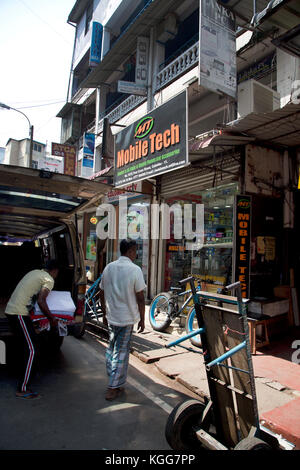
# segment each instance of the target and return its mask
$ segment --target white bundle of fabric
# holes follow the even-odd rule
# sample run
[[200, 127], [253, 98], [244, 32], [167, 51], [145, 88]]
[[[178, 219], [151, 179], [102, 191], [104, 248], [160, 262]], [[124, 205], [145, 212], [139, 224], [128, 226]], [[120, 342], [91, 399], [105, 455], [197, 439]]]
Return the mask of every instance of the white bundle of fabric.
[[[65, 316], [73, 318], [76, 307], [69, 291], [51, 291], [46, 299], [49, 309], [53, 315], [61, 316]], [[34, 316], [38, 316], [43, 315], [37, 303], [35, 305], [35, 312]]]

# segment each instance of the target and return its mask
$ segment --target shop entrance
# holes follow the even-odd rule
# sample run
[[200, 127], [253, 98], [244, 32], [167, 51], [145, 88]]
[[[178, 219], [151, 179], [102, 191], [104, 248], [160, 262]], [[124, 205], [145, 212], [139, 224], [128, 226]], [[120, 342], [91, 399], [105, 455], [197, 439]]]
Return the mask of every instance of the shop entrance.
[[274, 297], [274, 288], [279, 285], [285, 282], [285, 272], [283, 260], [283, 212], [283, 201], [279, 198], [272, 198], [264, 196], [252, 195], [251, 244], [250, 294], [251, 298], [258, 298], [265, 299]]
[[181, 240], [174, 238], [174, 216], [172, 212], [170, 220], [171, 224], [170, 239], [166, 241], [166, 251], [164, 269], [164, 290], [169, 290], [171, 286], [176, 286], [179, 280], [188, 277], [191, 273], [202, 282], [203, 289], [216, 292], [232, 281], [233, 231], [233, 219], [234, 197], [238, 190], [238, 183], [234, 183], [200, 191], [196, 191], [191, 194], [187, 194], [167, 199], [166, 202], [170, 206], [175, 203], [180, 205], [189, 204], [193, 204], [193, 224], [195, 228], [194, 211], [196, 204], [204, 204], [204, 244], [200, 249], [194, 250], [187, 250], [187, 242], [192, 240], [187, 240], [183, 237]]

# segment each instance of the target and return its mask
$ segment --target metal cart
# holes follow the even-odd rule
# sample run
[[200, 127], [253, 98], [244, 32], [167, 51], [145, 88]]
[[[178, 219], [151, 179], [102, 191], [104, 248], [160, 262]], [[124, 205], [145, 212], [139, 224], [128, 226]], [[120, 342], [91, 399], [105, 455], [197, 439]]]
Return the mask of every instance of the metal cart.
[[[221, 450], [272, 450], [282, 448], [275, 434], [260, 425], [259, 420], [254, 377], [249, 338], [246, 305], [248, 301], [242, 298], [240, 282], [227, 286], [226, 290], [236, 290], [236, 297], [200, 291], [196, 292], [193, 276], [180, 282], [183, 284], [187, 282], [191, 285], [199, 329], [165, 346], [170, 347], [177, 345], [194, 335], [201, 335], [202, 351], [209, 389], [210, 398], [203, 403], [194, 399], [186, 400], [175, 407], [168, 418], [165, 431], [167, 441], [173, 450], [182, 450], [186, 451], [206, 449]], [[293, 448], [293, 444], [287, 442], [283, 448]]]

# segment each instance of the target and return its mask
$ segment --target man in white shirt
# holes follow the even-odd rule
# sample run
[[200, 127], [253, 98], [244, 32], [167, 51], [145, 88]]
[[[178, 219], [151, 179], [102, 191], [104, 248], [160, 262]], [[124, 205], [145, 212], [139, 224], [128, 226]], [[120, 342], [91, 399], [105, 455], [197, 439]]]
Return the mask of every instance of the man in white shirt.
[[120, 244], [120, 251], [121, 255], [118, 260], [108, 264], [103, 272], [100, 284], [100, 298], [104, 322], [108, 325], [109, 337], [109, 345], [106, 352], [106, 366], [109, 379], [109, 385], [105, 397], [108, 401], [117, 398], [123, 390], [123, 386], [126, 382], [131, 340], [134, 324], [138, 322], [138, 332], [142, 332], [144, 328], [145, 305], [144, 290], [146, 287], [142, 271], [139, 266], [133, 263], [136, 258], [136, 252], [137, 248], [136, 241], [128, 239], [123, 239]]

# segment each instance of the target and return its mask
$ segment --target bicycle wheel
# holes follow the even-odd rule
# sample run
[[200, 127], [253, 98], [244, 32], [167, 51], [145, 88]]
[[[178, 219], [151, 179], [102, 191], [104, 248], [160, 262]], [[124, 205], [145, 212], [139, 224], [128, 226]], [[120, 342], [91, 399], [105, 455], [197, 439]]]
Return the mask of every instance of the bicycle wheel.
[[150, 305], [149, 314], [149, 320], [151, 325], [154, 330], [163, 332], [170, 325], [171, 321], [169, 316], [170, 312], [170, 306], [169, 302], [171, 297], [172, 296], [168, 293], [163, 292], [154, 297]]
[[[191, 308], [187, 316], [186, 323], [186, 333], [190, 333], [198, 329], [198, 323], [197, 321], [195, 308]], [[202, 344], [200, 334], [190, 338], [191, 343], [195, 346], [198, 347], [202, 347]]]

